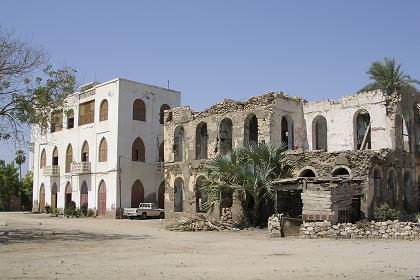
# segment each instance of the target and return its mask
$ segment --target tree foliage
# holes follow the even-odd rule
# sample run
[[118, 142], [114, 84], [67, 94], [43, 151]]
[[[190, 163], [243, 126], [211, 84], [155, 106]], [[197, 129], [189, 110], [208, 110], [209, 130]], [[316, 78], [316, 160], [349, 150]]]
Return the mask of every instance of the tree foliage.
[[[21, 184], [18, 173], [17, 169], [14, 167], [13, 163], [7, 164], [4, 163], [4, 161], [0, 161], [0, 199], [5, 200], [7, 204], [10, 204], [10, 200], [11, 196], [18, 195], [20, 190]], [[7, 205], [7, 209], [8, 207], [10, 205]]]
[[42, 48], [32, 46], [29, 42], [19, 40], [15, 38], [12, 33], [6, 31], [0, 25], [0, 139], [10, 139], [23, 140], [24, 134], [24, 127], [28, 124], [33, 124], [38, 126], [42, 129], [46, 129], [50, 124], [52, 111], [64, 107], [65, 98], [70, 94], [74, 92], [76, 82], [75, 77], [75, 71], [65, 67], [58, 69], [54, 69], [48, 62], [47, 56]]
[[22, 205], [25, 210], [31, 210], [32, 206], [33, 186], [33, 176], [32, 172], [28, 171], [23, 179], [22, 178], [21, 185], [22, 185], [21, 190], [21, 195]]
[[394, 59], [386, 58], [385, 57], [384, 62], [378, 61], [373, 62], [367, 72], [369, 78], [373, 81], [359, 91], [362, 92], [366, 92], [374, 90], [381, 90], [384, 94], [390, 95], [396, 92], [407, 91], [416, 91], [416, 84], [420, 85], [419, 81], [412, 78], [401, 70], [402, 65], [396, 63]]
[[255, 226], [261, 224], [261, 207], [263, 203], [274, 200], [275, 195], [274, 186], [274, 180], [290, 176], [291, 171], [291, 167], [284, 155], [285, 148], [268, 144], [258, 144], [243, 147], [233, 151], [229, 154], [222, 156], [220, 155], [209, 161], [206, 167], [207, 178], [200, 184], [200, 190], [207, 193], [210, 200], [204, 207], [206, 209], [213, 209], [217, 205], [223, 205], [229, 202], [230, 198], [234, 192], [236, 192], [246, 210], [251, 209], [250, 219]]

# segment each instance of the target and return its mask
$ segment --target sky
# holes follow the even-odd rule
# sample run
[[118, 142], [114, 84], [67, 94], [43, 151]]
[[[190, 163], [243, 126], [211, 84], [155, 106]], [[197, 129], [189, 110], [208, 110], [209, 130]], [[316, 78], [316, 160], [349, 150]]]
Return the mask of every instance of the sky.
[[[195, 110], [201, 110], [226, 98], [242, 100], [271, 91], [283, 91], [290, 95], [303, 97], [308, 100], [333, 99], [356, 92], [369, 82], [366, 72], [372, 62], [387, 57], [394, 58], [403, 65], [403, 71], [420, 80], [420, 0], [362, 0], [342, 1], [314, 0], [266, 1], [193, 1], [103, 1], [51, 1], [2, 0], [0, 7], [0, 25], [13, 32], [17, 38], [30, 41], [34, 45], [44, 47], [49, 55], [50, 63], [56, 66], [69, 66], [77, 70], [78, 85], [95, 80], [102, 82], [118, 77], [166, 87], [169, 79], [170, 88], [182, 91], [182, 105], [189, 105]], [[12, 161], [15, 149], [14, 145], [2, 143], [0, 147], [0, 158]]]

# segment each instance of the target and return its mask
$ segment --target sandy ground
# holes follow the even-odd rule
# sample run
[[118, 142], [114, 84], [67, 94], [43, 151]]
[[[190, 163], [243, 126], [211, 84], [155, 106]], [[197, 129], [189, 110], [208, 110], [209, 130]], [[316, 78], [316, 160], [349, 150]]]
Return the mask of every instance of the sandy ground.
[[[233, 232], [171, 232], [164, 230], [163, 223], [158, 220], [67, 219], [63, 218], [53, 218], [43, 214], [0, 213], [0, 279], [204, 279], [300, 279], [304, 278], [319, 279], [420, 279], [420, 241], [392, 241], [374, 240], [370, 241], [334, 240], [302, 240], [294, 238], [269, 239], [265, 230]], [[7, 226], [2, 225], [7, 220]]]

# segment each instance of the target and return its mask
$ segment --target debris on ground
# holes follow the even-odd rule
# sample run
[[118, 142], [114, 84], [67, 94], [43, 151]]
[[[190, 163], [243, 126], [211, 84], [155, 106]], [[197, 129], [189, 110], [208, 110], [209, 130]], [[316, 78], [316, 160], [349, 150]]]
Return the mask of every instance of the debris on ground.
[[175, 221], [168, 224], [166, 226], [167, 229], [173, 231], [212, 231], [233, 230], [233, 225], [231, 223], [212, 221], [208, 219], [203, 215], [197, 214], [187, 216], [178, 218]]

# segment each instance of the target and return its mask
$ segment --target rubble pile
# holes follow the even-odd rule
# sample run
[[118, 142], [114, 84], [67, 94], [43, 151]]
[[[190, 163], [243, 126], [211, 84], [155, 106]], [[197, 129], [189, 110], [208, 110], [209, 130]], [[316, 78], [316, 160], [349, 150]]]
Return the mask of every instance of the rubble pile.
[[280, 219], [278, 215], [272, 215], [268, 220], [268, 226], [269, 236], [272, 238], [276, 238], [281, 237], [281, 226]]
[[226, 224], [233, 225], [232, 210], [231, 208], [222, 208], [222, 212], [220, 220], [221, 222]]
[[420, 240], [420, 224], [409, 222], [401, 222], [397, 220], [392, 221], [379, 222], [371, 221], [361, 222], [356, 224], [348, 223], [343, 223], [332, 226], [330, 221], [318, 222], [309, 222], [303, 223], [300, 229], [300, 234], [301, 238], [317, 239], [320, 238], [351, 239], [393, 239], [416, 240]]
[[173, 231], [212, 231], [231, 230], [233, 225], [223, 222], [209, 221], [204, 215], [197, 214], [193, 214], [195, 215], [184, 216], [177, 219], [173, 222], [166, 225], [166, 229]]

